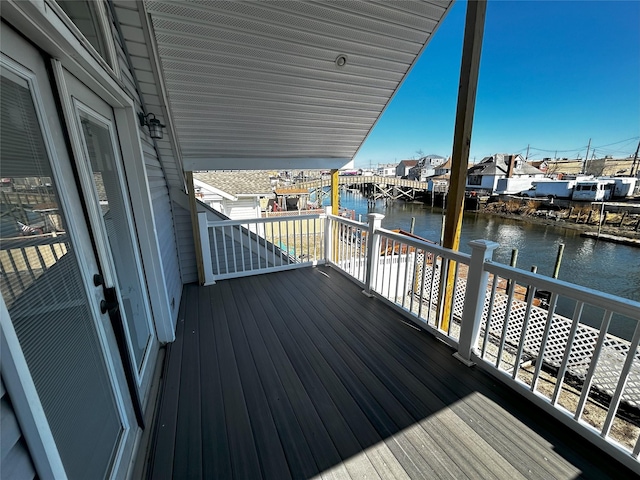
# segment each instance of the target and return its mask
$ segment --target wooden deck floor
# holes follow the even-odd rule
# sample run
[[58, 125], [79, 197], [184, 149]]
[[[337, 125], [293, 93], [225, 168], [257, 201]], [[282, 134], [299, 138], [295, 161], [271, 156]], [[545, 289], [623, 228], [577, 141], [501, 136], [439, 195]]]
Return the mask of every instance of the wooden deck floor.
[[478, 370], [464, 366], [452, 357], [452, 349], [405, 322], [401, 316], [378, 300], [365, 297], [357, 286], [329, 268], [309, 268], [293, 271], [222, 281], [210, 287], [185, 286], [176, 341], [169, 347], [147, 478], [270, 479], [305, 478], [341, 479], [412, 478], [506, 478], [632, 478], [630, 472], [505, 386]]

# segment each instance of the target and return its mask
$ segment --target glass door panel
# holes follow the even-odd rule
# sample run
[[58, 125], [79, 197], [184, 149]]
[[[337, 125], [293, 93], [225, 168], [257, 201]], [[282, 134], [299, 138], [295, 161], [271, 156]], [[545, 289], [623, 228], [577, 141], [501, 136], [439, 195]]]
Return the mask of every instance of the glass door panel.
[[90, 172], [92, 186], [99, 205], [99, 210], [106, 234], [117, 277], [121, 311], [128, 333], [130, 350], [140, 375], [152, 337], [149, 312], [145, 284], [141, 277], [141, 266], [136, 244], [131, 234], [131, 219], [128, 206], [128, 199], [122, 189], [123, 181], [117, 164], [118, 158], [115, 153], [114, 142], [115, 136], [110, 122], [88, 111], [78, 103], [79, 108], [78, 112], [86, 157]]
[[[2, 182], [0, 197], [0, 289], [67, 474], [70, 479], [103, 478], [108, 475], [116, 461], [125, 430], [103, 344], [97, 328], [98, 322], [89, 303], [89, 288], [83, 279], [77, 251], [76, 237], [68, 229], [65, 205], [69, 205], [70, 193], [63, 190], [66, 202], [61, 197], [56, 175], [51, 163], [51, 154], [55, 149], [43, 134], [43, 128], [60, 128], [43, 123], [56, 116], [56, 111], [39, 110], [34, 85], [35, 75], [3, 55], [0, 59], [0, 139], [0, 175]], [[97, 270], [95, 261], [83, 259], [84, 265], [90, 265]], [[91, 251], [90, 245], [84, 245], [83, 251]]]

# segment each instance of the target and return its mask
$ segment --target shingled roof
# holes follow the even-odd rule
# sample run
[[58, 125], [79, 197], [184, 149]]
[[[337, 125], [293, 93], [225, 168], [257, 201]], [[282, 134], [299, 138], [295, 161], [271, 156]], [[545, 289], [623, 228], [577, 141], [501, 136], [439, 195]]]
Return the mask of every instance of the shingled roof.
[[[496, 154], [492, 156], [486, 157], [479, 163], [472, 166], [468, 169], [468, 175], [489, 175], [493, 176], [498, 175], [506, 175], [508, 171], [508, 159], [513, 155], [505, 154]], [[543, 174], [543, 172], [525, 162], [520, 155], [516, 156], [521, 158], [514, 170], [514, 175], [532, 175]]]
[[257, 170], [253, 171], [249, 170], [241, 171], [218, 171], [194, 172], [193, 177], [213, 187], [235, 196], [242, 195], [268, 195], [274, 193], [268, 171]]

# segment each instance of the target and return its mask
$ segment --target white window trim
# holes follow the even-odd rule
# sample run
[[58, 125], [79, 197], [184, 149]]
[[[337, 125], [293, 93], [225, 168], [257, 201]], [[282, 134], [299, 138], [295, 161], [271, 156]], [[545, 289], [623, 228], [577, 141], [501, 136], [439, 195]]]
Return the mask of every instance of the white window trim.
[[7, 392], [12, 402], [14, 410], [38, 475], [44, 479], [65, 479], [67, 476], [50, 428], [14, 328], [9, 315], [4, 299], [0, 295], [0, 368]]
[[116, 78], [119, 78], [118, 61], [109, 17], [102, 1], [89, 1], [95, 8], [99, 23], [100, 33], [105, 37], [103, 38], [105, 45], [107, 58], [103, 58], [91, 43], [85, 38], [83, 34], [57, 3], [55, 0], [45, 0], [47, 5], [59, 18], [74, 36], [93, 57], [99, 63], [112, 75]]
[[89, 50], [83, 44], [70, 30], [65, 23], [46, 0], [2, 0], [2, 17], [40, 48], [64, 64], [64, 66], [91, 89], [99, 93], [108, 104], [119, 105], [127, 95], [119, 83], [114, 73], [104, 60], [93, 49]]

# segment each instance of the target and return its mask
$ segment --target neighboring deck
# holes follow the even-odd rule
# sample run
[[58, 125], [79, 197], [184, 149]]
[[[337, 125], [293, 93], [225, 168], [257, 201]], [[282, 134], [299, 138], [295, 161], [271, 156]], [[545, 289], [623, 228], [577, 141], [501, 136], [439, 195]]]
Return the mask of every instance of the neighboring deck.
[[185, 286], [176, 341], [169, 347], [148, 478], [284, 479], [289, 478], [498, 478], [631, 478], [633, 474], [519, 395], [479, 370], [468, 368], [455, 360], [449, 347], [408, 323], [402, 316], [376, 299], [367, 299], [356, 285], [331, 268], [309, 268], [223, 281], [209, 287]]

